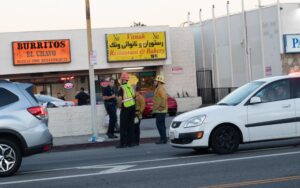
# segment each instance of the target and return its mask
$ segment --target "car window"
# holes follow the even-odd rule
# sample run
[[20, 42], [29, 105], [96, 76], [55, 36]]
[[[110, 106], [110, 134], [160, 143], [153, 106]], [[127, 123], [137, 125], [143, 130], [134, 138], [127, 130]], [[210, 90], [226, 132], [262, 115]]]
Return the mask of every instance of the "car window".
[[262, 102], [269, 102], [283, 100], [290, 99], [291, 97], [290, 86], [290, 82], [287, 78], [286, 80], [283, 80], [277, 81], [266, 86], [259, 92], [254, 96], [256, 96], [261, 98]]
[[5, 105], [11, 104], [18, 101], [19, 100], [18, 96], [17, 96], [13, 93], [3, 88], [0, 88], [0, 107], [7, 106]]
[[31, 87], [26, 88], [27, 93], [37, 102], [38, 102], [38, 101], [34, 95], [33, 92], [33, 86], [29, 86]]
[[295, 85], [294, 84], [295, 96], [296, 98], [300, 98], [300, 79], [298, 78], [296, 79], [294, 79], [294, 83]]
[[236, 105], [240, 103], [248, 96], [262, 85], [266, 82], [259, 81], [255, 81], [246, 84], [235, 90], [231, 93], [228, 95], [218, 103], [216, 104], [219, 105]]

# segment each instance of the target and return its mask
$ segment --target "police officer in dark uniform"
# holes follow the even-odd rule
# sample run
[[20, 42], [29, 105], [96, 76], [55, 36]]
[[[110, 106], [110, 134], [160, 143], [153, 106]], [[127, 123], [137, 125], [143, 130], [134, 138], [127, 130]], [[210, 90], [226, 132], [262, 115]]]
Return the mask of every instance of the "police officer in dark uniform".
[[109, 124], [107, 134], [108, 138], [118, 138], [118, 137], [114, 135], [115, 126], [117, 121], [116, 108], [117, 102], [116, 98], [114, 84], [115, 86], [115, 81], [112, 79], [109, 78], [105, 80], [109, 83], [107, 87], [104, 87], [103, 92], [103, 96], [105, 108], [109, 116]]

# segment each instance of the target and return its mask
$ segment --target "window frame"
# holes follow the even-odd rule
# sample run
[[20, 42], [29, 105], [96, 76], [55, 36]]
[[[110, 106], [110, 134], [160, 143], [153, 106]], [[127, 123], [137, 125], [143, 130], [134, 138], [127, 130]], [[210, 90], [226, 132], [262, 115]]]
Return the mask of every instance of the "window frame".
[[18, 102], [20, 100], [19, 96], [16, 95], [16, 94], [9, 90], [3, 87], [0, 87], [0, 93], [2, 89], [3, 90], [9, 94], [14, 97], [15, 100], [13, 101], [9, 101], [9, 103], [7, 103], [1, 104], [0, 102], [0, 108], [2, 108], [8, 105]]
[[283, 79], [277, 80], [267, 84], [261, 88], [251, 96], [246, 104], [251, 105], [250, 102], [251, 98], [255, 97], [256, 95], [267, 87], [271, 85], [272, 84], [276, 84], [274, 83], [281, 82], [287, 80], [289, 83], [290, 97], [287, 99], [275, 100], [266, 102], [262, 102], [258, 104], [263, 104], [268, 103], [281, 101], [294, 99], [294, 94], [293, 87], [291, 87], [293, 83], [290, 78], [287, 78]]

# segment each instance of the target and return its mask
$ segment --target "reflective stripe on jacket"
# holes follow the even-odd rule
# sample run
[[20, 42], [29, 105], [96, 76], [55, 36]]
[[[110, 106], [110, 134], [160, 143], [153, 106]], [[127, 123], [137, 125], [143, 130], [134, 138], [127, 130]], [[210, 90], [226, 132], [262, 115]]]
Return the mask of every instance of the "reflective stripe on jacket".
[[122, 102], [125, 108], [127, 108], [135, 105], [134, 94], [134, 92], [132, 88], [129, 84], [125, 84], [120, 87], [123, 89], [123, 98]]

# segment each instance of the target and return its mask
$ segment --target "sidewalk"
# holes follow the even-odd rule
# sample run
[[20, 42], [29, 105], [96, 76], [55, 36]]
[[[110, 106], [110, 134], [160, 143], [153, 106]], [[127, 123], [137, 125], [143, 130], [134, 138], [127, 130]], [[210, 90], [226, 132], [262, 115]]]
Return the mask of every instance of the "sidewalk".
[[[88, 141], [91, 136], [91, 135], [76, 136], [64, 137], [54, 137], [53, 140], [53, 151], [58, 151], [71, 150], [82, 149], [100, 147], [104, 147], [115, 146], [118, 144], [120, 136], [119, 133], [116, 133], [117, 139], [108, 139], [106, 135], [104, 134], [98, 136], [101, 137], [105, 138], [105, 142], [92, 142]], [[155, 124], [155, 119], [146, 119], [141, 122], [140, 144], [151, 143], [155, 143], [159, 138], [159, 134]], [[166, 119], [167, 135], [168, 133], [168, 128], [173, 118], [174, 117], [167, 117]]]
[[[118, 137], [117, 139], [108, 139], [106, 135], [99, 135], [99, 137], [105, 138], [105, 142], [92, 142], [88, 141], [91, 136], [92, 135], [76, 136], [66, 137], [62, 137], [54, 138], [53, 141], [53, 150], [55, 151], [70, 150], [81, 149], [99, 147], [106, 147], [113, 146], [117, 145], [119, 141], [119, 137], [119, 133], [114, 134]], [[159, 134], [157, 130], [141, 130], [140, 140], [140, 144], [151, 143], [153, 143], [159, 139]]]

